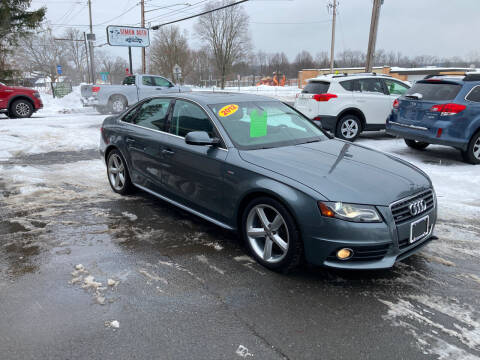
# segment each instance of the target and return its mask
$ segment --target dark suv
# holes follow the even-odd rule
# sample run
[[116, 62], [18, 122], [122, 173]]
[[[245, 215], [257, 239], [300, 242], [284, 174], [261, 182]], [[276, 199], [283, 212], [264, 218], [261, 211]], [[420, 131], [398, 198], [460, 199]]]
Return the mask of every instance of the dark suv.
[[10, 86], [0, 83], [0, 113], [5, 113], [8, 117], [15, 118], [28, 118], [35, 112], [43, 107], [39, 92], [33, 89], [22, 87]]
[[423, 150], [430, 144], [438, 144], [450, 146], [460, 150], [466, 163], [480, 164], [480, 73], [473, 73], [465, 76], [457, 77], [436, 76], [416, 82], [412, 88], [394, 102], [392, 113], [386, 124], [387, 133], [403, 137], [408, 146], [415, 149]]

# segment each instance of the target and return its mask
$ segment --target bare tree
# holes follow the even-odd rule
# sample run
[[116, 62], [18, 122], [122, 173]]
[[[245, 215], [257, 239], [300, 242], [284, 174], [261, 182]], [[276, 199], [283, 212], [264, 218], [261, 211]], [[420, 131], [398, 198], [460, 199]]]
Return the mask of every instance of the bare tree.
[[318, 68], [325, 68], [329, 67], [330, 61], [329, 53], [326, 51], [322, 51], [318, 53], [317, 53], [315, 57], [315, 63]]
[[175, 65], [179, 65], [182, 69], [182, 76], [185, 78], [191, 70], [190, 53], [186, 35], [181, 33], [179, 27], [175, 26], [169, 27], [161, 27], [153, 40], [150, 52], [150, 64], [149, 68], [155, 72], [168, 77], [172, 80], [174, 80], [174, 74], [173, 69]]
[[55, 82], [58, 78], [57, 69], [57, 65], [61, 65], [66, 71], [68, 68], [68, 64], [64, 55], [64, 51], [63, 44], [55, 41], [53, 36], [50, 31], [46, 31], [39, 34], [27, 36], [20, 40], [20, 45], [16, 51], [15, 57], [18, 64], [22, 64], [23, 68], [33, 73], [49, 77], [51, 82]]
[[309, 51], [304, 50], [297, 54], [295, 58], [293, 65], [295, 67], [295, 71], [298, 71], [304, 69], [311, 69], [315, 67], [315, 64], [312, 56]]
[[87, 77], [86, 54], [84, 42], [74, 41], [83, 39], [83, 35], [78, 29], [68, 28], [62, 37], [66, 39], [70, 39], [70, 41], [64, 41], [63, 47], [65, 56], [67, 60], [68, 60], [73, 71], [71, 75], [72, 79], [79, 81], [86, 81]]
[[128, 64], [126, 60], [122, 57], [118, 57], [114, 58], [104, 51], [97, 51], [95, 55], [96, 61], [95, 68], [100, 72], [105, 72], [109, 73], [109, 79], [112, 84], [120, 84], [125, 77], [125, 69], [128, 68]]
[[[199, 37], [209, 48], [212, 54], [221, 79], [221, 88], [224, 88], [227, 75], [231, 73], [232, 66], [236, 63], [244, 59], [248, 53], [250, 48], [250, 40], [248, 35], [249, 23], [249, 18], [242, 6], [238, 5], [209, 13], [200, 17], [195, 27], [197, 33]], [[232, 0], [222, 0], [222, 1], [208, 4], [204, 10], [209, 10], [232, 3]]]

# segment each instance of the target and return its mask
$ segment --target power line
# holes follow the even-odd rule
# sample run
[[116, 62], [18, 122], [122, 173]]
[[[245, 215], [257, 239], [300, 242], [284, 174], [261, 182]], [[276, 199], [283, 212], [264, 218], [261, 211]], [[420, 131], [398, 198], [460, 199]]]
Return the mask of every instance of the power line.
[[250, 23], [252, 24], [256, 24], [275, 25], [301, 25], [306, 24], [304, 25], [310, 24], [329, 23], [333, 20], [328, 19], [328, 20], [319, 21], [303, 22], [255, 22], [251, 21]]
[[162, 24], [151, 27], [152, 30], [157, 30], [161, 27], [164, 26], [183, 21], [193, 18], [217, 11], [237, 5], [248, 1], [250, 0], [241, 0], [234, 3], [229, 4], [218, 8], [213, 9], [194, 15]]
[[188, 12], [193, 13], [192, 9], [193, 10], [209, 0], [202, 0], [195, 3], [188, 7], [182, 9], [172, 10], [163, 14], [153, 17], [147, 20], [150, 22], [154, 20], [160, 20], [178, 14]]

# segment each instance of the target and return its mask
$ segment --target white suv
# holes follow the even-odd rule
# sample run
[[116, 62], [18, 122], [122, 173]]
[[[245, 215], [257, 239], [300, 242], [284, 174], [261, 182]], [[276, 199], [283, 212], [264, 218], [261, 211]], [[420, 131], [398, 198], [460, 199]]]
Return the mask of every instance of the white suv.
[[409, 84], [385, 75], [372, 74], [332, 75], [326, 75], [310, 79], [301, 93], [297, 95], [294, 107], [314, 121], [319, 121], [324, 129], [331, 131], [338, 137], [353, 142], [362, 131], [374, 131], [384, 129], [386, 121], [391, 112], [394, 100], [403, 94], [410, 88]]

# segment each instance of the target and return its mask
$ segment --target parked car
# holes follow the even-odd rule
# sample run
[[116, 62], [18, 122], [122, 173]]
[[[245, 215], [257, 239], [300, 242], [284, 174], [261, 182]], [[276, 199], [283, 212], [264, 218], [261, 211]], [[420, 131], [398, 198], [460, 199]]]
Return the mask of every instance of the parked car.
[[453, 147], [461, 151], [464, 161], [473, 164], [480, 164], [480, 73], [467, 75], [463, 77], [450, 77], [438, 76], [419, 81], [403, 96], [395, 101], [390, 119], [387, 123], [387, 132], [405, 139], [407, 146], [419, 150], [424, 150], [431, 144], [439, 144]]
[[221, 227], [239, 232], [257, 261], [268, 268], [287, 271], [298, 265], [303, 258], [314, 264], [347, 269], [372, 269], [392, 267], [395, 262], [411, 255], [434, 238], [432, 234], [437, 216], [435, 192], [427, 175], [412, 165], [389, 155], [328, 136], [310, 120], [290, 106], [267, 97], [243, 94], [195, 93], [169, 94], [144, 100], [122, 114], [105, 118], [101, 129], [100, 152], [107, 166], [107, 176], [113, 191], [123, 195], [138, 188]]
[[144, 75], [133, 75], [125, 77], [121, 85], [81, 85], [82, 102], [84, 106], [93, 106], [99, 112], [103, 114], [112, 113], [120, 113], [130, 106], [145, 98], [165, 93], [192, 91], [188, 87], [176, 85], [162, 76], [142, 74]]
[[4, 113], [11, 118], [27, 118], [40, 109], [43, 108], [43, 105], [39, 92], [33, 89], [22, 87], [12, 86], [8, 86], [0, 82], [0, 113]]
[[310, 79], [301, 93], [297, 95], [294, 107], [314, 121], [319, 121], [324, 129], [331, 131], [336, 137], [350, 141], [354, 141], [362, 131], [376, 131], [384, 129], [386, 121], [391, 112], [392, 105], [395, 99], [402, 95], [410, 88], [409, 84], [385, 75], [373, 74], [327, 75]]

